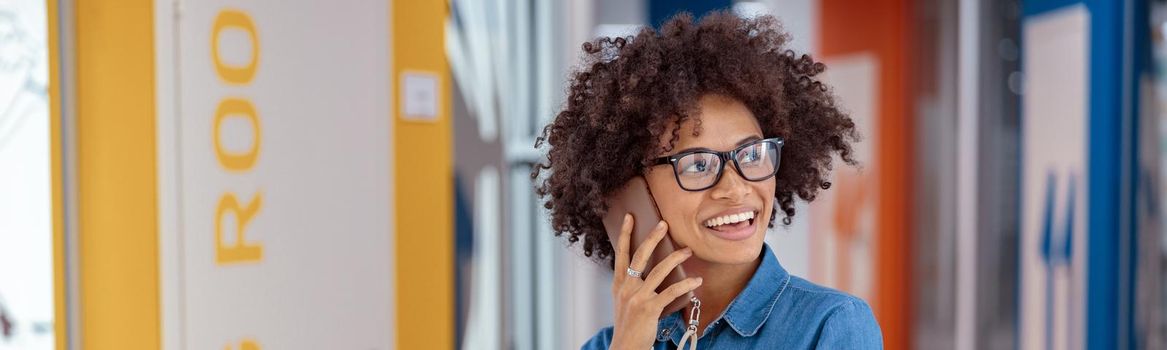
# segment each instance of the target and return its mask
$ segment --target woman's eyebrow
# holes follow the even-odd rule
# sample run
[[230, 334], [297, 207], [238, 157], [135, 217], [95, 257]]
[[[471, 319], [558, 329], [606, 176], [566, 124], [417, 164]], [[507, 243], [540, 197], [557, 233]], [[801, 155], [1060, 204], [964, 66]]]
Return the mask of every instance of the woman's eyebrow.
[[[672, 154], [679, 154], [694, 151], [703, 151], [720, 152], [706, 147], [690, 147], [675, 152]], [[744, 138], [740, 140], [736, 143], [735, 147], [754, 141], [763, 139], [759, 136], [755, 135], [751, 135]]]
[[750, 142], [762, 139], [760, 136], [755, 135], [751, 135], [744, 138], [736, 143], [735, 147], [740, 146], [749, 142]]

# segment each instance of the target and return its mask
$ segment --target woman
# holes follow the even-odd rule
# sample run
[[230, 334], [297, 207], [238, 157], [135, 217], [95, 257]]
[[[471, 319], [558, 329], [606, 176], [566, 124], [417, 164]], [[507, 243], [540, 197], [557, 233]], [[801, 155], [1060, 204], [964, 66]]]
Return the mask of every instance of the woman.
[[[858, 139], [851, 119], [839, 109], [828, 89], [815, 78], [826, 66], [784, 48], [789, 39], [772, 16], [743, 19], [728, 13], [711, 13], [698, 22], [685, 13], [665, 22], [658, 33], [646, 27], [633, 38], [604, 38], [584, 44], [585, 64], [573, 77], [565, 107], [544, 130], [536, 146], [549, 145], [547, 163], [537, 165], [532, 178], [549, 169], [536, 188], [551, 213], [553, 229], [573, 243], [582, 241], [583, 254], [614, 266], [613, 292], [615, 322], [584, 344], [583, 349], [665, 349], [692, 346], [681, 343], [691, 316], [697, 320], [695, 339], [699, 348], [834, 348], [861, 349], [882, 347], [881, 331], [865, 301], [787, 274], [763, 239], [780, 208], [787, 226], [794, 216], [794, 196], [809, 201], [830, 185], [826, 180], [834, 154], [853, 166], [850, 144]], [[603, 201], [635, 176], [645, 177], [663, 220], [636, 252], [628, 251], [632, 217], [626, 216], [619, 242], [610, 242], [601, 221], [607, 209]], [[678, 249], [650, 271], [643, 271], [650, 254], [667, 233]], [[690, 306], [659, 319], [667, 303], [691, 291], [700, 302], [699, 313]], [[663, 277], [679, 265], [691, 276], [656, 293]]]

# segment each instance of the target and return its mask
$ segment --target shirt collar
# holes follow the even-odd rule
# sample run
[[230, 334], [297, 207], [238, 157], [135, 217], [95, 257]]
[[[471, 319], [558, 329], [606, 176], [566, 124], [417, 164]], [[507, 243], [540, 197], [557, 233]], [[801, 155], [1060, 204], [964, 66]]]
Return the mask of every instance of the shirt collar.
[[744, 289], [731, 303], [724, 315], [727, 322], [739, 335], [748, 337], [753, 336], [769, 317], [778, 299], [789, 282], [790, 277], [786, 270], [780, 265], [767, 243], [761, 251], [762, 261], [755, 273]]
[[[769, 317], [777, 301], [790, 281], [790, 274], [781, 266], [768, 244], [764, 244], [761, 254], [762, 261], [746, 286], [730, 304], [721, 317], [735, 332], [744, 337], [754, 336]], [[664, 333], [658, 333], [658, 339], [671, 338], [675, 345], [683, 335], [686, 325], [682, 319], [682, 312], [678, 311], [667, 316], [658, 322], [658, 329], [664, 330], [669, 329]]]

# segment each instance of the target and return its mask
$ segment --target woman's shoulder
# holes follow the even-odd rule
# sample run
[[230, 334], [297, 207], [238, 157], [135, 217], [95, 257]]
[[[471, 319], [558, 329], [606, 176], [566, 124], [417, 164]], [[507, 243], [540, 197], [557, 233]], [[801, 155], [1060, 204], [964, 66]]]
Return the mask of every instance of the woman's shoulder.
[[[789, 284], [780, 297], [774, 313], [782, 315], [783, 319], [794, 320], [802, 320], [801, 324], [812, 325], [819, 330], [817, 342], [819, 346], [826, 345], [840, 346], [844, 348], [868, 348], [872, 345], [882, 345], [882, 336], [880, 328], [868, 303], [859, 297], [828, 287], [820, 285], [796, 276], [791, 276]], [[812, 320], [818, 322], [805, 322]]]
[[833, 308], [849, 304], [859, 304], [866, 305], [865, 301], [857, 297], [842, 291], [821, 285], [815, 283], [797, 276], [791, 275], [787, 287], [783, 292], [786, 296], [780, 296], [780, 299], [784, 297], [805, 307], [808, 303], [813, 304], [826, 308]]

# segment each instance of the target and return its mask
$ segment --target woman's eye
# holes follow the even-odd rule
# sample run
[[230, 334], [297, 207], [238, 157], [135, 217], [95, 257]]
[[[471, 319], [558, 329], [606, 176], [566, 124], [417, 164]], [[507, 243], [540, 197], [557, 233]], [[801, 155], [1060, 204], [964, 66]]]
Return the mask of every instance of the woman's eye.
[[706, 172], [708, 169], [708, 162], [704, 160], [693, 160], [695, 161], [688, 162], [688, 164], [682, 168], [682, 172], [688, 174], [698, 174]]
[[762, 159], [762, 152], [755, 147], [751, 147], [751, 148], [744, 150], [742, 154], [739, 158], [739, 163], [746, 164], [752, 164]]

